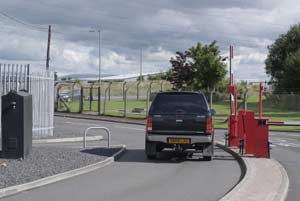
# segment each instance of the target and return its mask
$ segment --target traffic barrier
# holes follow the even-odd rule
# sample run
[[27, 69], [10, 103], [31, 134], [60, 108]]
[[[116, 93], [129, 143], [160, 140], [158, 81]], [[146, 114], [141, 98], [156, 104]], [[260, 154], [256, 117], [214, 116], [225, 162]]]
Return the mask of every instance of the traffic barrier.
[[262, 116], [262, 93], [263, 89], [262, 84], [260, 84], [259, 105], [259, 115], [256, 119], [254, 111], [246, 110], [240, 110], [237, 115], [237, 95], [236, 88], [233, 84], [233, 81], [227, 90], [230, 95], [231, 109], [231, 113], [229, 117], [228, 128], [228, 146], [233, 147], [240, 147], [240, 154], [248, 154], [258, 158], [270, 158], [269, 143], [269, 125], [268, 123], [269, 119]]

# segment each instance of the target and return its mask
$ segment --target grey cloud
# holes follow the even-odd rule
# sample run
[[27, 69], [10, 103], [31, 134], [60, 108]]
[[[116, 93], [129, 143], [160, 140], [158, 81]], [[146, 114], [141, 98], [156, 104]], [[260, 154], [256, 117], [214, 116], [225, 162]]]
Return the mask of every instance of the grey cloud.
[[[61, 0], [43, 1], [33, 0], [27, 1], [19, 0], [1, 1], [0, 10], [37, 27], [47, 28], [48, 23], [53, 25], [53, 46], [61, 50], [59, 54], [52, 53], [52, 65], [57, 66], [57, 70], [64, 72], [72, 70], [80, 72], [82, 70], [94, 72], [97, 64], [98, 50], [97, 33], [89, 33], [90, 28], [100, 25], [102, 32], [102, 40], [103, 56], [108, 58], [115, 59], [112, 55], [117, 54], [121, 60], [111, 61], [112, 67], [107, 66], [103, 68], [112, 73], [117, 64], [125, 69], [135, 71], [139, 61], [139, 49], [143, 48], [145, 54], [157, 54], [161, 51], [174, 52], [180, 50], [185, 50], [200, 41], [208, 43], [216, 39], [223, 54], [227, 54], [229, 44], [233, 44], [237, 54], [254, 54], [258, 52], [265, 54], [267, 50], [266, 45], [280, 34], [286, 31], [291, 23], [295, 23], [298, 18], [288, 12], [291, 8], [296, 7], [278, 0], [242, 0], [230, 0], [226, 1], [222, 0], [165, 0], [159, 1], [139, 0], [128, 1], [120, 0], [103, 1], [95, 0]], [[15, 32], [14, 38], [29, 38], [24, 44], [19, 40], [18, 44], [11, 48], [3, 43], [0, 43], [0, 59], [39, 60], [44, 59], [45, 43], [47, 32], [46, 28], [44, 32], [32, 31], [33, 27], [27, 28], [11, 21], [2, 16], [0, 20], [3, 24], [18, 26], [10, 28]], [[145, 70], [156, 69], [160, 66], [168, 67], [168, 61], [154, 61], [145, 59]], [[85, 58], [77, 61], [70, 56], [67, 60], [62, 57], [63, 50], [70, 50], [76, 43], [75, 54]], [[256, 65], [263, 69], [263, 62], [244, 58], [240, 61], [239, 65]], [[4, 38], [12, 32], [0, 31], [0, 37]], [[249, 47], [245, 53], [239, 47]], [[83, 68], [74, 69], [79, 65], [84, 66]], [[252, 76], [249, 70], [248, 76]], [[34, 51], [29, 50], [34, 47]], [[297, 0], [289, 0], [295, 2]], [[155, 58], [150, 56], [147, 58]]]

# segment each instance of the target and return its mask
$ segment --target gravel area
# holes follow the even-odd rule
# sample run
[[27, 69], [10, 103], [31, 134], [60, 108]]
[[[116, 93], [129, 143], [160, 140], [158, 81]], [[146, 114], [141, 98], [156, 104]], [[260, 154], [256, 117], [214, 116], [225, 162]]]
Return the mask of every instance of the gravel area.
[[110, 148], [112, 149], [100, 148], [86, 149], [86, 150], [75, 148], [49, 147], [33, 147], [32, 154], [31, 152], [30, 156], [23, 160], [19, 159], [16, 160], [0, 158], [0, 188], [4, 188], [9, 186], [26, 183], [35, 180], [71, 170], [78, 168], [101, 161], [111, 156], [115, 153], [121, 149], [119, 148]]

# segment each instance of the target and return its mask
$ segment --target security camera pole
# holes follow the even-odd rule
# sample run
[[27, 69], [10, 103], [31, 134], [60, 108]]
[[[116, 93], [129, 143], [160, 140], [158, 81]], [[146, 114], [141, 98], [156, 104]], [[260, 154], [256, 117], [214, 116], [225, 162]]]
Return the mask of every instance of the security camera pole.
[[46, 70], [49, 70], [49, 66], [50, 54], [50, 50], [51, 36], [51, 25], [49, 25], [48, 33], [48, 37], [47, 50], [46, 66]]

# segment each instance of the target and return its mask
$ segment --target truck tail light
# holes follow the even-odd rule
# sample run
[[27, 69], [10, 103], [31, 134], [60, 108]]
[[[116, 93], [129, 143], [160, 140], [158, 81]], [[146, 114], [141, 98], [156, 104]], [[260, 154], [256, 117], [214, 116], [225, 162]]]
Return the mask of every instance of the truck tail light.
[[213, 132], [213, 128], [212, 117], [207, 117], [206, 122], [206, 133], [207, 135], [211, 135]]
[[146, 129], [147, 133], [148, 131], [152, 131], [153, 120], [152, 117], [148, 117], [147, 120]]

